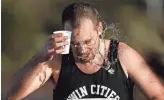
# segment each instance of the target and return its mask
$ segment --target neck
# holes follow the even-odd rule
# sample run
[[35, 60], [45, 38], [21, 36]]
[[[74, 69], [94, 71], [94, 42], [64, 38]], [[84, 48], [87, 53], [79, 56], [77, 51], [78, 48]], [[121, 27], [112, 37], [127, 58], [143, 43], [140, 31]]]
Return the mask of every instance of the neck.
[[106, 51], [106, 45], [105, 41], [100, 39], [99, 48], [99, 49], [96, 54], [93, 60], [92, 61], [93, 65], [94, 64], [102, 65], [104, 62], [104, 58], [106, 58], [106, 53], [107, 49]]

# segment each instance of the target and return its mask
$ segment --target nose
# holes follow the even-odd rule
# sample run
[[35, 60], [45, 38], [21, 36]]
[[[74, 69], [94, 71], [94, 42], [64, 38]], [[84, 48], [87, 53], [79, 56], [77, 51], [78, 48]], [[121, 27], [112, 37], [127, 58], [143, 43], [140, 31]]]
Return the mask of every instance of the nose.
[[81, 54], [84, 54], [86, 51], [86, 45], [84, 43], [80, 43], [79, 48], [81, 50], [79, 50]]

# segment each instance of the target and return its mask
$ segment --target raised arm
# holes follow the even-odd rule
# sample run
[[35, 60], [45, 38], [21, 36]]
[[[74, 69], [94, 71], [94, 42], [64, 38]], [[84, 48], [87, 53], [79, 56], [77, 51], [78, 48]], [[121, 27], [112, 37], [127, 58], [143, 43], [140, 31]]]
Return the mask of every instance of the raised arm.
[[128, 75], [142, 91], [149, 100], [164, 100], [164, 88], [157, 77], [152, 71], [148, 65], [146, 63], [142, 57], [134, 50], [125, 44], [121, 43], [120, 42], [119, 49], [119, 56], [121, 64], [126, 70], [128, 74]]
[[35, 57], [33, 58], [27, 62], [28, 63], [23, 66], [25, 67], [23, 67], [14, 75], [12, 80], [10, 84], [11, 84], [10, 90], [8, 92], [7, 99], [10, 100], [20, 100], [22, 99], [40, 87], [48, 80], [52, 72], [52, 68], [50, 68], [47, 64], [47, 62], [37, 62], [39, 61]]
[[[61, 55], [60, 55], [64, 50], [64, 49], [60, 47], [69, 44], [65, 42], [62, 43], [58, 41], [61, 41], [67, 39], [66, 37], [62, 36], [62, 34], [57, 34], [49, 37], [45, 42], [43, 46], [40, 51], [27, 62], [14, 76], [14, 77], [11, 82], [11, 86], [7, 94], [7, 99], [10, 100], [18, 100], [22, 99], [34, 91], [39, 88], [48, 80], [54, 70], [60, 70], [61, 62]], [[53, 56], [53, 59], [50, 58]]]

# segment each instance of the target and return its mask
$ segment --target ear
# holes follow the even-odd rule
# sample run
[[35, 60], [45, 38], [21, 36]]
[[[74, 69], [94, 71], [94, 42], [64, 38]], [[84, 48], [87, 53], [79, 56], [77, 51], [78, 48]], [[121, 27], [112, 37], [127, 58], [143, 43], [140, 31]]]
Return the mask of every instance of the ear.
[[98, 35], [101, 35], [103, 30], [103, 27], [102, 22], [98, 22], [97, 27]]

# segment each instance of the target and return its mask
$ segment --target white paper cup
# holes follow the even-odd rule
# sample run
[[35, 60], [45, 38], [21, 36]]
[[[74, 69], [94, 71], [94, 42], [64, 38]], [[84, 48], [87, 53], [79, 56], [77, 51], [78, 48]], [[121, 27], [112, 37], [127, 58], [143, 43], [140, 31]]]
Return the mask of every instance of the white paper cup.
[[54, 31], [53, 34], [63, 33], [62, 34], [64, 35], [62, 36], [67, 36], [68, 38], [68, 39], [64, 41], [68, 41], [69, 44], [64, 46], [63, 49], [64, 47], [64, 52], [60, 54], [69, 54], [70, 46], [71, 36], [72, 32], [71, 31], [67, 31], [64, 30], [60, 31]]

